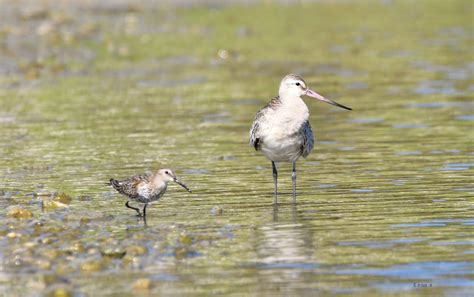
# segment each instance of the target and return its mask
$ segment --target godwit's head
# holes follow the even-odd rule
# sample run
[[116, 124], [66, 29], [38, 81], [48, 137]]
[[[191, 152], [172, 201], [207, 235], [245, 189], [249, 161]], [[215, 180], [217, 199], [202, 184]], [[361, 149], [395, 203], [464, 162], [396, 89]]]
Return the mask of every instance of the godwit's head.
[[172, 169], [160, 169], [155, 176], [155, 178], [157, 178], [166, 183], [170, 181], [172, 181], [178, 184], [184, 188], [189, 192], [191, 192], [191, 190], [183, 183], [178, 179]]
[[352, 110], [352, 109], [322, 96], [308, 88], [305, 81], [300, 76], [293, 74], [289, 74], [283, 78], [280, 84], [279, 90], [279, 94], [280, 98], [284, 99], [299, 98], [305, 95], [325, 102], [348, 110]]

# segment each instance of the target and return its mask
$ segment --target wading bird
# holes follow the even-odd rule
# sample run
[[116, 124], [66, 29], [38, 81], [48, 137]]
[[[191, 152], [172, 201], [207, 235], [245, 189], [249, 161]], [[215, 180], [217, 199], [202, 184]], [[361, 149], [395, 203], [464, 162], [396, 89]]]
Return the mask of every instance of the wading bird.
[[144, 203], [143, 212], [143, 217], [146, 217], [146, 210], [148, 203], [159, 200], [163, 196], [167, 189], [168, 182], [173, 181], [181, 186], [191, 193], [191, 190], [183, 183], [179, 180], [171, 169], [160, 169], [154, 174], [146, 174], [136, 175], [128, 179], [120, 181], [112, 178], [107, 185], [110, 185], [121, 194], [126, 196], [129, 198], [125, 205], [127, 207], [135, 210], [138, 214], [138, 216], [142, 216], [141, 211], [137, 208], [129, 205], [129, 201], [134, 201]]
[[296, 162], [301, 155], [305, 158], [309, 155], [313, 148], [314, 142], [313, 134], [309, 120], [309, 110], [301, 97], [305, 95], [328, 103], [348, 110], [352, 109], [324, 97], [309, 89], [302, 78], [294, 74], [289, 74], [282, 79], [279, 88], [279, 95], [275, 97], [265, 106], [257, 112], [250, 131], [250, 144], [255, 150], [260, 151], [271, 161], [274, 181], [274, 204], [277, 204], [278, 199], [277, 188], [277, 178], [278, 174], [275, 162], [292, 162], [293, 168], [292, 174], [293, 190], [293, 203], [296, 203]]

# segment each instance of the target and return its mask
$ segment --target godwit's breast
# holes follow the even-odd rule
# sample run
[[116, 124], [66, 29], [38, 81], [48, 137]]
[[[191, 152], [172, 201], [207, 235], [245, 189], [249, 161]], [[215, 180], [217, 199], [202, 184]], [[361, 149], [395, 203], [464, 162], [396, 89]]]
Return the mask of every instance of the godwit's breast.
[[301, 101], [302, 104], [292, 104], [288, 106], [283, 105], [278, 109], [268, 112], [261, 124], [261, 129], [262, 140], [261, 149], [265, 156], [271, 160], [276, 161], [296, 161], [301, 155], [308, 156], [305, 147], [307, 143], [311, 143], [310, 152], [312, 148], [313, 136], [308, 120], [309, 116], [309, 112], [305, 104]]

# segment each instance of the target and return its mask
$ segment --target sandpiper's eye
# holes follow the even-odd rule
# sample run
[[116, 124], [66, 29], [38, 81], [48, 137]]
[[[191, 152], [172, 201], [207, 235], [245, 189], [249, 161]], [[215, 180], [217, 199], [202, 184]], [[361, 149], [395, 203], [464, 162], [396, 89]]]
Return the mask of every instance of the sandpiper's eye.
[[169, 174], [169, 171], [165, 171], [165, 174]]
[[298, 82], [296, 82], [296, 86], [300, 86], [300, 83]]

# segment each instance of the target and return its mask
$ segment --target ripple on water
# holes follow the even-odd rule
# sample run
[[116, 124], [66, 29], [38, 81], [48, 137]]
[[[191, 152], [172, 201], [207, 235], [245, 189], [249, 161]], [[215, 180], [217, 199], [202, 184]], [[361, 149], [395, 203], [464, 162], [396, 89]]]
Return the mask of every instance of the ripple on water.
[[330, 74], [336, 75], [342, 77], [352, 77], [356, 75], [356, 71], [347, 68], [343, 68], [339, 66], [330, 64], [318, 64], [320, 65], [316, 65], [315, 70], [314, 68], [313, 73]]
[[401, 123], [403, 124], [398, 124], [392, 125], [393, 128], [398, 129], [413, 129], [428, 128], [428, 125], [424, 124], [408, 123]]
[[431, 95], [435, 94], [442, 95], [458, 95], [462, 93], [455, 88], [453, 83], [449, 81], [441, 80], [428, 80], [420, 82], [418, 86], [414, 89], [414, 93], [420, 95]]
[[462, 171], [467, 170], [470, 168], [468, 167], [445, 167], [438, 169], [441, 171]]
[[442, 171], [461, 171], [471, 169], [469, 168], [474, 167], [474, 163], [452, 163], [448, 164], [445, 164], [443, 168], [439, 169]]
[[405, 106], [408, 108], [417, 108], [434, 109], [445, 108], [456, 107], [460, 108], [469, 107], [473, 105], [471, 102], [424, 102], [420, 103], [411, 103]]
[[444, 74], [445, 78], [449, 80], [467, 80], [471, 76], [473, 65], [472, 67], [472, 63], [465, 64], [460, 67], [449, 66], [443, 65], [434, 65], [430, 63], [421, 61], [422, 62], [418, 61], [412, 64], [415, 68], [419, 68], [429, 72], [436, 72]]
[[143, 88], [171, 88], [187, 86], [205, 83], [207, 79], [203, 77], [197, 76], [196, 77], [186, 78], [188, 79], [174, 80], [170, 79], [154, 80], [142, 80], [138, 82], [137, 81], [137, 86]]
[[430, 245], [435, 246], [446, 246], [459, 245], [463, 245], [474, 246], [474, 240], [468, 240], [464, 241], [443, 241], [431, 242]]
[[334, 273], [342, 275], [361, 275], [380, 276], [411, 279], [425, 279], [434, 278], [447, 275], [461, 275], [472, 274], [474, 264], [467, 262], [415, 262], [415, 263], [396, 265], [385, 268], [370, 268], [356, 269], [352, 268], [344, 269], [339, 269]]
[[474, 167], [474, 163], [447, 163], [449, 164], [445, 164], [445, 166], [450, 167]]
[[407, 223], [403, 224], [395, 224], [390, 226], [393, 228], [405, 228], [422, 227], [443, 227], [448, 226], [444, 223], [416, 223], [408, 224], [410, 223]]
[[340, 151], [352, 151], [356, 148], [352, 147], [341, 147], [337, 149]]
[[390, 248], [394, 246], [396, 244], [389, 242], [373, 242], [367, 241], [369, 242], [338, 242], [337, 244], [340, 246], [349, 246], [364, 247], [376, 249], [383, 248]]
[[333, 188], [337, 186], [334, 184], [321, 184], [317, 187], [322, 188]]
[[231, 122], [231, 118], [229, 113], [227, 112], [221, 112], [223, 113], [208, 114], [203, 116], [203, 120], [202, 118], [203, 123], [207, 123], [220, 124], [229, 123]]
[[399, 186], [403, 186], [406, 185], [407, 181], [408, 180], [392, 180], [393, 185]]
[[372, 189], [352, 189], [351, 192], [358, 193], [370, 193], [375, 191]]
[[474, 115], [459, 115], [461, 116], [457, 116], [456, 119], [456, 120], [465, 121], [474, 121]]
[[452, 190], [457, 191], [465, 191], [469, 192], [470, 191], [474, 191], [474, 188], [456, 188]]
[[356, 118], [358, 119], [353, 119], [349, 121], [349, 123], [366, 124], [371, 124], [380, 123], [384, 122], [384, 119], [380, 118]]
[[474, 223], [474, 219], [439, 219], [441, 220], [436, 220], [426, 221], [429, 223], [459, 223], [463, 224], [468, 223]]
[[253, 98], [249, 98], [251, 99], [234, 99], [230, 101], [232, 104], [237, 105], [255, 105], [259, 106], [263, 103], [262, 100]]
[[282, 263], [260, 263], [256, 265], [256, 268], [263, 269], [289, 269], [308, 270], [313, 270], [319, 267], [319, 265], [315, 263], [297, 263], [286, 262]]
[[335, 141], [317, 141], [318, 144], [324, 145], [328, 145], [337, 144], [337, 142]]
[[346, 89], [351, 90], [361, 90], [368, 89], [368, 84], [364, 82], [353, 82], [345, 85]]
[[177, 281], [180, 279], [176, 276], [167, 274], [155, 274], [150, 277], [153, 281], [162, 282], [160, 281], [168, 282], [172, 282]]
[[346, 241], [338, 242], [337, 244], [341, 246], [358, 246], [377, 249], [380, 248], [390, 248], [396, 245], [405, 244], [411, 244], [426, 241], [429, 239], [423, 238], [401, 238], [399, 239], [390, 240], [384, 241]]
[[399, 156], [404, 156], [415, 155], [419, 155], [423, 154], [419, 151], [407, 151], [405, 152], [396, 152], [395, 154]]
[[208, 170], [204, 169], [185, 169], [184, 172], [185, 174], [196, 175], [201, 175], [208, 174], [209, 172]]

